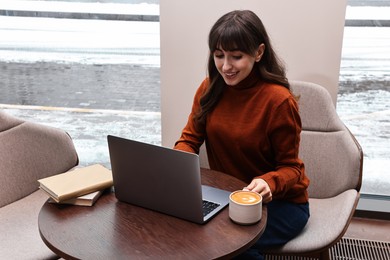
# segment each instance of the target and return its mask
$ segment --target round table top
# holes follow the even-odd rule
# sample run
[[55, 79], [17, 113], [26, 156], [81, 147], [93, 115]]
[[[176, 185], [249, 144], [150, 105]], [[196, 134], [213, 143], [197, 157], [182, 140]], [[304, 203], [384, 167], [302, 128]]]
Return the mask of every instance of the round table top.
[[[68, 259], [142, 259], [146, 258], [155, 259], [167, 258], [172, 259], [193, 259], [230, 258], [248, 249], [253, 243], [259, 239], [265, 228], [267, 216], [266, 206], [263, 206], [262, 219], [256, 224], [244, 226], [233, 223], [229, 218], [228, 207], [223, 210], [207, 223], [202, 225], [194, 223], [133, 205], [118, 201], [112, 191], [106, 191], [92, 207], [54, 204], [46, 202], [41, 209], [38, 221], [41, 238], [50, 249], [61, 257]], [[205, 169], [201, 169], [203, 185], [204, 184], [231, 191], [241, 189], [246, 185], [242, 181], [222, 173]]]

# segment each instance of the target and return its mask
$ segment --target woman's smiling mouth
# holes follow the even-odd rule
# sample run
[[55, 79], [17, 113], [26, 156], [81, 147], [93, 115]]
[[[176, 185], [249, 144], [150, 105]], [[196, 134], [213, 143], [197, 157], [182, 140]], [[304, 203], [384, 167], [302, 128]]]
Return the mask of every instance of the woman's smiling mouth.
[[239, 72], [236, 72], [232, 73], [224, 73], [226, 78], [229, 79], [231, 79], [235, 77], [238, 73]]

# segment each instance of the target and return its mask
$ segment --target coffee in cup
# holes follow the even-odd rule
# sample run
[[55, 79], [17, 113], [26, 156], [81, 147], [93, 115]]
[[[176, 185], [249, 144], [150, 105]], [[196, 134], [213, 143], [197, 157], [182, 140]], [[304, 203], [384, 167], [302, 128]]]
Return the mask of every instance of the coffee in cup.
[[262, 197], [258, 192], [239, 190], [241, 191], [235, 191], [230, 194], [229, 208], [229, 216], [233, 222], [244, 225], [248, 225], [253, 224], [257, 222], [261, 219], [262, 211]]

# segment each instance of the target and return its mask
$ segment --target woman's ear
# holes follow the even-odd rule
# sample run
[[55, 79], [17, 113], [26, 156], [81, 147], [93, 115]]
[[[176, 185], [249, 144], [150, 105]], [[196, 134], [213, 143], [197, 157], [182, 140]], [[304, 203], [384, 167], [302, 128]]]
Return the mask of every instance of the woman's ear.
[[260, 44], [258, 49], [256, 53], [255, 61], [258, 62], [260, 61], [264, 53], [265, 47], [266, 46], [262, 43], [263, 44]]

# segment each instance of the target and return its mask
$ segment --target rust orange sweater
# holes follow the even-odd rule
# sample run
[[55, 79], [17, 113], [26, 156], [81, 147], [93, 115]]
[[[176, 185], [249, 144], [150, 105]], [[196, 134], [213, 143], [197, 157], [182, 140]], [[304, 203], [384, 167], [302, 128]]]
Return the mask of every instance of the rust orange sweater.
[[226, 85], [222, 98], [212, 112], [208, 114], [205, 126], [194, 126], [193, 114], [200, 108], [199, 101], [201, 96], [209, 85], [208, 78], [204, 80], [197, 91], [195, 96], [191, 114], [179, 140], [175, 143], [175, 149], [183, 150], [189, 152], [198, 153], [201, 145], [205, 141], [210, 168], [219, 171], [232, 175], [248, 183], [254, 178], [262, 178], [269, 184], [274, 200], [281, 199], [297, 203], [304, 203], [308, 201], [307, 189], [309, 182], [304, 170], [304, 164], [298, 157], [301, 127], [301, 123], [296, 101], [287, 89], [282, 86], [265, 83], [249, 77], [236, 86], [232, 87]]

